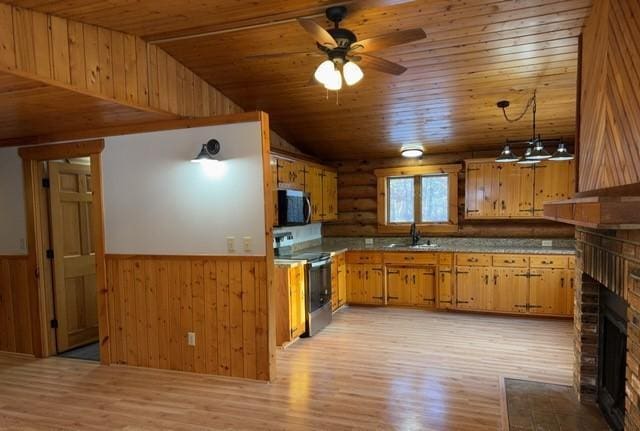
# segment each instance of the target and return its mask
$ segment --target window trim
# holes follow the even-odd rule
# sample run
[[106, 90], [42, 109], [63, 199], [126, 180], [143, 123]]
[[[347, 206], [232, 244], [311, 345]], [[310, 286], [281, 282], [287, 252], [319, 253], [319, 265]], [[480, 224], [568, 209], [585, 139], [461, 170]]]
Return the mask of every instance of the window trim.
[[377, 169], [373, 171], [377, 178], [377, 209], [378, 233], [407, 233], [412, 223], [389, 223], [388, 218], [388, 189], [389, 179], [395, 177], [414, 177], [414, 220], [421, 220], [421, 214], [421, 180], [422, 176], [448, 174], [449, 221], [438, 223], [415, 223], [423, 233], [458, 232], [458, 175], [462, 168], [462, 164], [449, 164], [445, 165], [432, 165]]

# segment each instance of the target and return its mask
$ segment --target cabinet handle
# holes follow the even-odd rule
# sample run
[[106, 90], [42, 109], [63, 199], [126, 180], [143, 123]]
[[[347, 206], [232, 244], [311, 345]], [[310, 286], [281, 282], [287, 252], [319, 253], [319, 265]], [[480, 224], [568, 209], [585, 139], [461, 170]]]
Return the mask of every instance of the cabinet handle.
[[444, 278], [445, 278], [443, 273], [442, 275], [441, 273], [441, 282], [444, 283]]
[[404, 260], [413, 260], [416, 258], [412, 256], [406, 256], [405, 255]]
[[487, 275], [485, 275], [485, 285], [489, 284], [488, 283], [489, 276]]
[[497, 201], [494, 200], [493, 203], [493, 210], [496, 210]]
[[405, 284], [408, 284], [408, 274], [405, 274]]
[[504, 200], [502, 200], [501, 203], [502, 210], [506, 210], [506, 205]]
[[560, 284], [561, 288], [564, 288], [565, 283], [564, 278], [563, 276], [560, 281], [562, 282]]
[[572, 277], [570, 280], [570, 286], [573, 290], [574, 286], [574, 280]]
[[478, 262], [478, 259], [476, 258], [469, 258], [468, 257], [467, 262]]
[[498, 285], [497, 284], [498, 275], [494, 275], [493, 279], [494, 283], [494, 285]]
[[368, 280], [368, 271], [365, 271], [365, 279]]
[[502, 262], [507, 263], [515, 263], [515, 260], [505, 260]]
[[546, 265], [547, 264], [553, 264], [553, 261], [547, 261], [543, 260], [541, 263]]
[[413, 284], [416, 284], [416, 276], [417, 275], [413, 274]]

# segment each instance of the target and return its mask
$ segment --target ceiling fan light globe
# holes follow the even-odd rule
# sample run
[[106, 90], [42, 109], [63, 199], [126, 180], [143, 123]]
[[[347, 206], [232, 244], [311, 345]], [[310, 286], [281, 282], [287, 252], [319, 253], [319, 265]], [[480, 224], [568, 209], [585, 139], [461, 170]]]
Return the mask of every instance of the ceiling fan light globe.
[[362, 79], [364, 75], [362, 69], [355, 63], [349, 60], [343, 67], [343, 71], [344, 79], [347, 85], [351, 86], [356, 84]]
[[342, 87], [342, 75], [339, 70], [336, 69], [330, 74], [328, 78], [324, 83], [325, 89], [332, 91], [339, 91]]
[[319, 82], [325, 85], [331, 76], [336, 69], [333, 61], [329, 60], [325, 60], [319, 65], [314, 73], [314, 78]]

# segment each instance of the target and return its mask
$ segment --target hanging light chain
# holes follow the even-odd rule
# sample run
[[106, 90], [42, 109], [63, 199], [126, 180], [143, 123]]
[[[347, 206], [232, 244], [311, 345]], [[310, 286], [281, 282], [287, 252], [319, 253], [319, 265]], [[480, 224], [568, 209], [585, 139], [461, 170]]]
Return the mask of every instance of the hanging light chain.
[[534, 114], [535, 116], [536, 104], [536, 89], [533, 94], [529, 99], [524, 109], [521, 114], [514, 118], [509, 118], [506, 112], [506, 107], [501, 108], [503, 113], [504, 118], [510, 123], [516, 122], [522, 119], [526, 114], [531, 107], [533, 107]]

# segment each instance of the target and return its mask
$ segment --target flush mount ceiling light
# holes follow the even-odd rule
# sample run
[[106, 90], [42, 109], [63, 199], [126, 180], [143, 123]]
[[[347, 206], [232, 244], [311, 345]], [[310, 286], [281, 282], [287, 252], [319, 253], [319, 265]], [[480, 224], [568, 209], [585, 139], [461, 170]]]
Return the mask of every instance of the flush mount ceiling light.
[[417, 158], [422, 157], [424, 151], [421, 145], [409, 145], [407, 146], [403, 146], [401, 149], [401, 154], [403, 157], [410, 158]]
[[216, 158], [214, 156], [218, 154], [220, 150], [220, 143], [215, 139], [210, 139], [207, 143], [202, 145], [200, 152], [190, 161], [196, 163], [216, 163], [220, 161]]
[[[522, 113], [515, 118], [509, 118], [506, 112], [506, 108], [510, 107], [510, 102], [506, 100], [499, 101], [497, 105], [502, 111], [504, 117], [509, 123], [516, 122], [522, 119], [531, 108], [532, 112], [532, 136], [527, 149], [523, 157], [516, 161], [520, 164], [534, 164], [544, 160], [550, 159], [555, 161], [570, 160], [574, 157], [569, 154], [561, 140], [557, 150], [554, 153], [555, 158], [545, 150], [543, 141], [540, 135], [536, 133], [537, 92], [535, 89], [533, 94], [529, 99]], [[514, 157], [510, 150], [509, 145], [506, 145], [500, 155], [496, 158], [495, 162], [512, 162], [517, 160], [512, 160]]]

